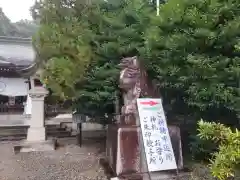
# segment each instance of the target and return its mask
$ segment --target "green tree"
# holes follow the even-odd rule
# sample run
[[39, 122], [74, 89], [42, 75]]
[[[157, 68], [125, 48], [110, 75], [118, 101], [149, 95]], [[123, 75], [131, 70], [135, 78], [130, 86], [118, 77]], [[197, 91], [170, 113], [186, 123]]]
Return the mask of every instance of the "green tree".
[[157, 85], [161, 90], [167, 108], [169, 107], [170, 114], [176, 114], [185, 115], [184, 120], [187, 120], [186, 115], [194, 117], [203, 117], [210, 120], [219, 120], [230, 125], [237, 125], [240, 113], [240, 80], [240, 54], [239, 50], [240, 26], [240, 20], [239, 1], [217, 0], [170, 0], [160, 6], [160, 16], [152, 16], [151, 21], [146, 31], [145, 41], [145, 45], [141, 54], [152, 78], [156, 79]]
[[[54, 0], [46, 0], [35, 5], [33, 9], [34, 16], [40, 18], [40, 29], [34, 41], [38, 52], [40, 61], [44, 63], [44, 69], [43, 78], [54, 92], [60, 96], [72, 99], [77, 110], [81, 113], [101, 119], [107, 114], [109, 118], [114, 112], [115, 95], [118, 85], [118, 78], [119, 74], [118, 65], [121, 58], [138, 54], [138, 49], [144, 46], [143, 31], [147, 26], [148, 20], [148, 12], [151, 11], [145, 2], [140, 0], [128, 1], [98, 1], [89, 3], [82, 1], [68, 4], [64, 1]], [[74, 58], [65, 55], [65, 49], [68, 49], [71, 54], [75, 54], [84, 55], [85, 51], [89, 52], [85, 58]], [[76, 52], [74, 49], [75, 45], [79, 47]], [[66, 42], [73, 41], [72, 45]], [[65, 29], [70, 26], [72, 29]]]
[[236, 1], [208, 0], [169, 0], [160, 7], [160, 16], [156, 16], [155, 7], [147, 1], [142, 0], [104, 1], [73, 1], [43, 0], [41, 4], [36, 4], [33, 9], [34, 15], [40, 17], [40, 29], [38, 34], [35, 38], [35, 43], [40, 59], [45, 65], [44, 79], [48, 80], [49, 87], [57, 94], [68, 99], [72, 99], [76, 102], [78, 109], [86, 114], [94, 114], [102, 117], [106, 114], [113, 113], [114, 97], [117, 86], [119, 72], [117, 66], [122, 57], [138, 55], [146, 66], [150, 77], [154, 79], [164, 99], [165, 107], [171, 120], [171, 115], [183, 115], [184, 122], [190, 115], [187, 128], [197, 123], [191, 117], [202, 117], [206, 119], [219, 120], [230, 125], [238, 125], [239, 105], [239, 73], [240, 69], [239, 50], [239, 5]]
[[44, 71], [42, 72], [43, 80], [52, 90], [55, 94], [64, 99], [74, 99], [76, 96], [76, 86], [83, 80], [85, 72], [90, 62], [91, 56], [91, 49], [89, 44], [91, 39], [90, 32], [86, 18], [83, 14], [87, 13], [86, 8], [80, 5], [76, 7], [77, 9], [72, 8], [71, 2], [62, 1], [54, 0], [56, 1], [47, 0], [38, 2], [34, 7], [38, 7], [38, 9], [32, 9], [34, 16], [40, 23], [39, 31], [33, 39], [34, 45], [38, 55], [37, 59], [43, 66]]
[[230, 129], [219, 123], [215, 123], [203, 122], [202, 120], [198, 123], [199, 127], [199, 136], [201, 139], [214, 141], [217, 144], [219, 144], [219, 150], [213, 154], [214, 158], [211, 161], [210, 168], [214, 177], [216, 177], [221, 180], [227, 179], [229, 177], [233, 177], [234, 175], [234, 171], [239, 170], [240, 166], [240, 134], [237, 128], [234, 132]]

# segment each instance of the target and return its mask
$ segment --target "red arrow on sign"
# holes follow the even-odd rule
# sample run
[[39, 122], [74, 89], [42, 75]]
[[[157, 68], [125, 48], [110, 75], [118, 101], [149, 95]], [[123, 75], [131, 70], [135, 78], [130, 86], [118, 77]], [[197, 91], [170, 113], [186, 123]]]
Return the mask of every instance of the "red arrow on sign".
[[146, 101], [144, 102], [140, 102], [140, 104], [144, 105], [148, 105], [153, 106], [159, 104], [158, 102], [152, 101]]

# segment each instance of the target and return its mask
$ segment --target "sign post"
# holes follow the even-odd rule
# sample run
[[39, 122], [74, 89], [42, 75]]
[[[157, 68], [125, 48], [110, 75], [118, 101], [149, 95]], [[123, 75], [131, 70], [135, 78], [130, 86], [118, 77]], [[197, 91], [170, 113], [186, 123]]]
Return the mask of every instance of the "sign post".
[[73, 123], [76, 123], [77, 125], [77, 130], [78, 132], [77, 137], [77, 141], [80, 147], [82, 146], [82, 139], [83, 141], [82, 134], [82, 123], [85, 122], [86, 122], [86, 116], [80, 115], [82, 114], [77, 114], [75, 111], [73, 114]]
[[166, 119], [163, 108], [161, 99], [139, 98], [141, 99], [137, 99], [138, 110], [140, 119], [140, 124], [145, 152], [146, 159], [149, 172], [161, 171], [166, 170], [172, 170], [177, 169], [176, 161], [174, 155], [170, 137], [167, 126]]

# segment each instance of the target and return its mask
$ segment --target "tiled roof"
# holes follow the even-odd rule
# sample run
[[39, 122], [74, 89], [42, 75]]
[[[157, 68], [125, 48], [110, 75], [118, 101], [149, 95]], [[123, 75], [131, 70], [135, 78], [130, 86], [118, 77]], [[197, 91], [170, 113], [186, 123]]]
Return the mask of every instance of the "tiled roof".
[[24, 66], [28, 66], [34, 63], [35, 56], [34, 51], [32, 47], [31, 41], [19, 41], [16, 39], [8, 39], [0, 37], [0, 64], [4, 63], [3, 62], [7, 63], [8, 62], [17, 65]]

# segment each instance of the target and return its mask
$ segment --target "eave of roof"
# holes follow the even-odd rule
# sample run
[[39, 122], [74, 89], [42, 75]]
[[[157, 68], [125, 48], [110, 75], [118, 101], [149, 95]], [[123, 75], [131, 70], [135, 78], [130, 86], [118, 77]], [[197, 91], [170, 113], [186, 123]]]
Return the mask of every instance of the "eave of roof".
[[[37, 71], [38, 67], [37, 63], [35, 61], [35, 54], [34, 50], [32, 46], [32, 42], [31, 38], [22, 38], [10, 37], [0, 36], [0, 66], [3, 67], [11, 67], [12, 71], [7, 74], [12, 73], [18, 74], [18, 76], [27, 77], [32, 76]], [[2, 74], [5, 72], [0, 72]]]
[[20, 38], [10, 37], [0, 36], [0, 60], [3, 61], [11, 63], [16, 65], [25, 66], [29, 66], [33, 64], [35, 59], [35, 54], [32, 46], [32, 42], [31, 39], [27, 38]]

